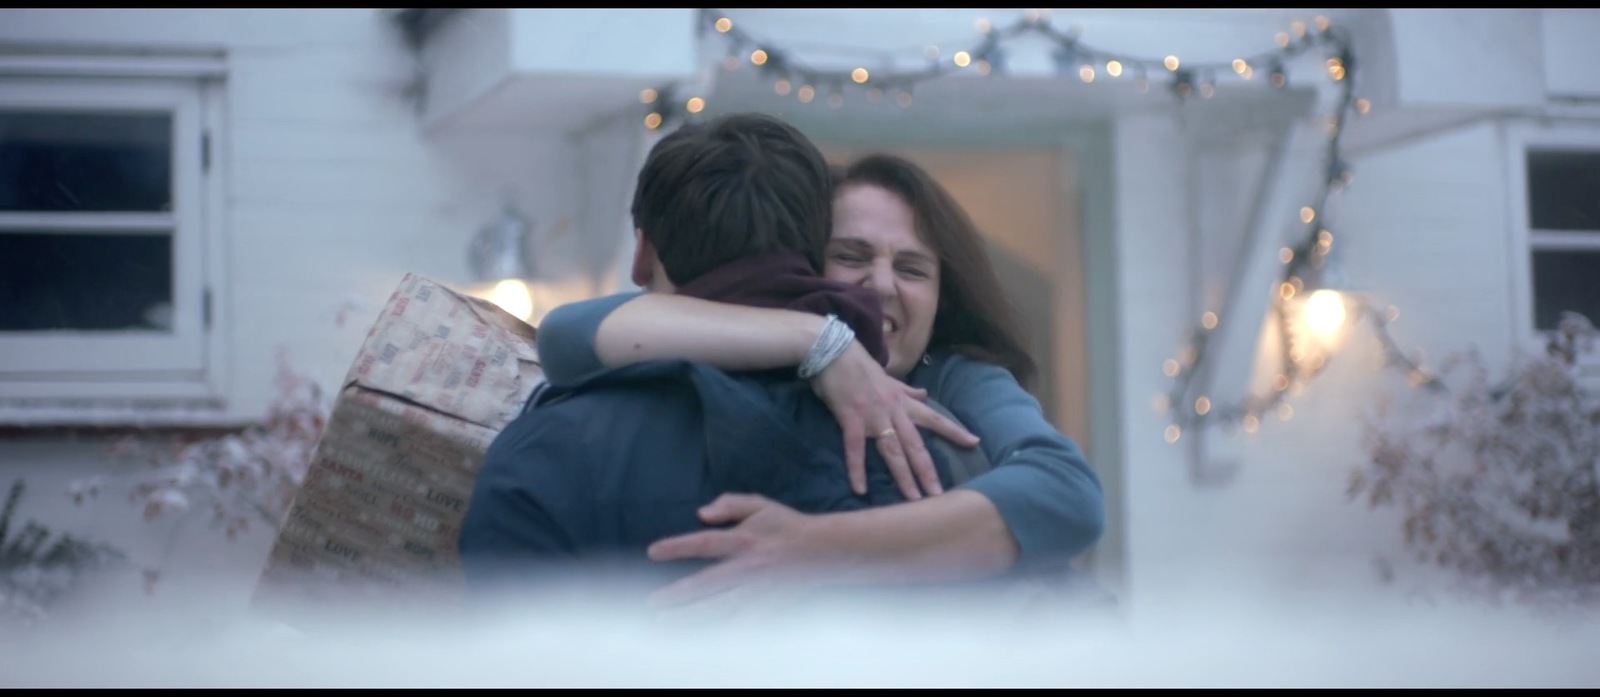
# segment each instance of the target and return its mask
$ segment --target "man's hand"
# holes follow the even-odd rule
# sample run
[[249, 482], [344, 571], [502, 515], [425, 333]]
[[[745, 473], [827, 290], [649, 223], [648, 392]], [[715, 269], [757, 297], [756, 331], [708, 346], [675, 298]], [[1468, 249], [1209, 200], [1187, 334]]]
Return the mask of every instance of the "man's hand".
[[685, 605], [713, 600], [735, 604], [758, 597], [766, 601], [803, 593], [826, 582], [828, 575], [841, 571], [844, 559], [815, 529], [815, 518], [756, 494], [724, 494], [699, 510], [700, 519], [709, 525], [735, 524], [732, 528], [689, 533], [654, 542], [647, 551], [651, 560], [712, 559], [719, 562], [652, 593], [651, 602], [659, 606]]
[[927, 391], [911, 387], [888, 375], [859, 342], [853, 342], [850, 348], [812, 380], [813, 389], [833, 412], [842, 429], [847, 469], [852, 488], [858, 495], [866, 493], [865, 438], [873, 437], [893, 478], [908, 500], [920, 499], [923, 491], [932, 496], [943, 492], [935, 466], [917, 427], [924, 427], [961, 447], [975, 447], [979, 439], [957, 422], [942, 415], [926, 404]]

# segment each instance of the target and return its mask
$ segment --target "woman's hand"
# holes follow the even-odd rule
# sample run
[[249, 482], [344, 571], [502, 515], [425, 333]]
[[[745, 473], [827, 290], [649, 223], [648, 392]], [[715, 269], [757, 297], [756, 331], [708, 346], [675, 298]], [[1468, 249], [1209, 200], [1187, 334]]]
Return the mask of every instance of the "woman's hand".
[[712, 560], [712, 564], [651, 594], [651, 602], [658, 607], [721, 605], [726, 609], [741, 609], [742, 601], [772, 601], [799, 596], [842, 576], [844, 558], [836, 543], [820, 533], [815, 518], [755, 494], [723, 494], [697, 512], [703, 523], [718, 528], [683, 534], [652, 543], [647, 550], [649, 558], [657, 562], [690, 559]]
[[979, 439], [957, 422], [939, 413], [925, 403], [927, 391], [911, 387], [888, 375], [859, 342], [853, 342], [850, 347], [812, 380], [813, 389], [835, 414], [843, 432], [847, 469], [852, 488], [858, 495], [866, 493], [865, 438], [873, 438], [895, 481], [908, 500], [920, 499], [924, 491], [931, 496], [942, 492], [938, 474], [918, 428], [925, 428], [959, 446], [974, 447]]

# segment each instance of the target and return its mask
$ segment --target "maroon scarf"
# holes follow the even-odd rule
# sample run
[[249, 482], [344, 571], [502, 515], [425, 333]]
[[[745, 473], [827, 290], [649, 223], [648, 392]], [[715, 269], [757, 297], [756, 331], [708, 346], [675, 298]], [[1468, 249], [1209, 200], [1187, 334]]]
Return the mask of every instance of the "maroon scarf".
[[820, 315], [835, 314], [854, 331], [856, 338], [881, 365], [888, 362], [882, 332], [883, 318], [881, 304], [875, 293], [865, 288], [827, 279], [817, 274], [803, 256], [797, 253], [780, 253], [771, 255], [737, 260], [721, 265], [677, 289], [676, 293], [703, 299], [764, 308], [780, 308], [808, 312]]

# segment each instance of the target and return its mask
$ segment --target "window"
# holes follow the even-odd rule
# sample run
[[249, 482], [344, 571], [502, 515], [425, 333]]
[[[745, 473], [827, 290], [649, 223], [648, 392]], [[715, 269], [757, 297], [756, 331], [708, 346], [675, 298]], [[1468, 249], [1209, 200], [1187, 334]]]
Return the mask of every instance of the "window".
[[1537, 332], [1555, 330], [1563, 311], [1578, 312], [1600, 324], [1600, 142], [1594, 150], [1576, 150], [1532, 148], [1525, 152], [1528, 240], [1531, 262], [1530, 276], [1533, 326]]
[[210, 280], [215, 273], [217, 186], [211, 140], [216, 127], [216, 82], [203, 74], [154, 75], [133, 70], [139, 59], [95, 58], [115, 69], [93, 71], [65, 61], [30, 55], [24, 70], [0, 51], [0, 358], [0, 423], [103, 421], [119, 411], [146, 421], [158, 410], [219, 403], [220, 345], [214, 333], [216, 315]]
[[1531, 338], [1555, 328], [1563, 311], [1580, 312], [1600, 326], [1600, 124], [1514, 124], [1508, 129], [1510, 201], [1512, 237], [1512, 278], [1514, 319], [1523, 336]]

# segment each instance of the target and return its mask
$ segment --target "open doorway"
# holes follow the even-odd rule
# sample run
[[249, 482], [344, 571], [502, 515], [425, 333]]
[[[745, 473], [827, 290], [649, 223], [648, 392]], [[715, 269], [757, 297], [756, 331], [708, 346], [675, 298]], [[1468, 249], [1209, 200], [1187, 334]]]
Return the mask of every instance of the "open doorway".
[[1040, 370], [1032, 391], [1050, 422], [1079, 445], [1102, 480], [1107, 510], [1107, 530], [1095, 548], [1082, 561], [1106, 589], [1120, 596], [1123, 590], [1125, 561], [1120, 454], [1105, 414], [1090, 414], [1095, 395], [1116, 391], [1108, 370], [1095, 379], [1090, 365], [1105, 366], [1109, 357], [1102, 355], [1092, 364], [1091, 351], [1106, 351], [1107, 341], [1091, 341], [1091, 326], [1106, 326], [1108, 309], [1091, 307], [1091, 283], [1108, 284], [1105, 273], [1094, 279], [1088, 260], [1097, 256], [1084, 246], [1096, 238], [1090, 232], [1097, 220], [1092, 200], [1080, 188], [1080, 167], [1095, 169], [1096, 163], [1083, 164], [1083, 150], [1065, 145], [877, 141], [867, 146], [854, 139], [834, 140], [818, 138], [819, 147], [830, 162], [843, 163], [869, 152], [887, 152], [902, 156], [924, 168], [950, 191], [987, 239], [987, 248], [1003, 289], [1018, 312], [1027, 345]]

